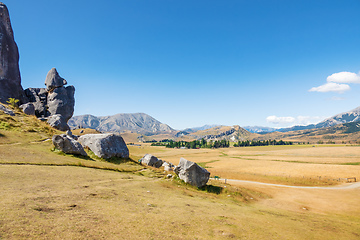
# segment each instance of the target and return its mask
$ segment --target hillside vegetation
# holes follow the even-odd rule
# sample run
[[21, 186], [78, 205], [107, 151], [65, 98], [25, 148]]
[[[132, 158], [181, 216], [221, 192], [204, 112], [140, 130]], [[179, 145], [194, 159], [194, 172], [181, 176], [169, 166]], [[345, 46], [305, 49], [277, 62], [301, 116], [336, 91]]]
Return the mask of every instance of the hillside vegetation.
[[[130, 146], [130, 159], [113, 159], [106, 161], [94, 157], [84, 158], [62, 154], [53, 149], [50, 139], [52, 135], [60, 133], [33, 117], [16, 112], [16, 116], [11, 117], [0, 112], [0, 190], [2, 194], [0, 201], [0, 239], [232, 239], [358, 239], [360, 235], [360, 210], [353, 200], [360, 197], [358, 191], [345, 190], [340, 193], [335, 190], [325, 191], [318, 194], [312, 190], [299, 190], [293, 189], [290, 193], [281, 188], [246, 186], [231, 186], [220, 181], [211, 180], [206, 189], [196, 189], [176, 179], [164, 179], [165, 173], [138, 165], [137, 160], [146, 153], [163, 153], [162, 158], [176, 164], [180, 155], [208, 166], [211, 173], [219, 162], [207, 163], [210, 159], [203, 159], [197, 150], [167, 150], [163, 147], [152, 147], [148, 145]], [[325, 207], [324, 202], [330, 203], [329, 199], [341, 203], [337, 208], [332, 205]], [[309, 201], [310, 197], [316, 199], [315, 203]], [[344, 198], [340, 202], [339, 195]]]

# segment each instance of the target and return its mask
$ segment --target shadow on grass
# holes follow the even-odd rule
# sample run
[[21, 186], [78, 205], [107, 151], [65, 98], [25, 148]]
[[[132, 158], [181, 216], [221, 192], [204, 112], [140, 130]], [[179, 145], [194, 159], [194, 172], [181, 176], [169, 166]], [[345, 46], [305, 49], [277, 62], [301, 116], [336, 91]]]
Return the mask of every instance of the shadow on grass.
[[199, 190], [204, 191], [209, 193], [220, 194], [222, 193], [223, 189], [223, 187], [211, 185], [208, 185], [204, 186], [200, 188], [198, 188]]
[[79, 155], [71, 154], [64, 153], [64, 152], [56, 148], [52, 148], [51, 151], [59, 155], [66, 156], [68, 156], [81, 159], [86, 160], [95, 161], [95, 160], [88, 156]]
[[112, 157], [108, 159], [103, 159], [107, 162], [109, 162], [115, 164], [120, 164], [127, 163], [140, 164], [138, 163], [132, 159], [130, 158], [124, 158], [116, 157]]

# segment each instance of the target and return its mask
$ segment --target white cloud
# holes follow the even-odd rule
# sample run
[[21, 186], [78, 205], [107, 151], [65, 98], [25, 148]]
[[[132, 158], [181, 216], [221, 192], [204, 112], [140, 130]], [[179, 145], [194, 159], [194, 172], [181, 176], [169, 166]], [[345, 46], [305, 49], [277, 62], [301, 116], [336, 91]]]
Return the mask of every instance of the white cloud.
[[266, 119], [267, 122], [275, 124], [276, 124], [293, 123], [295, 120], [295, 118], [291, 117], [278, 117], [274, 115], [272, 116], [268, 116]]
[[344, 83], [360, 83], [360, 75], [356, 74], [357, 73], [347, 72], [338, 72], [340, 73], [335, 73], [327, 77], [327, 82]]
[[318, 87], [314, 87], [309, 90], [309, 92], [334, 92], [343, 93], [351, 89], [349, 85], [345, 84], [340, 84], [332, 82], [328, 82], [330, 83], [327, 83]]
[[279, 126], [286, 127], [297, 125], [304, 125], [315, 124], [321, 121], [327, 117], [313, 116], [304, 116], [290, 117], [292, 116], [286, 117], [278, 117], [274, 115], [272, 116], [268, 116], [266, 119], [267, 122], [274, 124]]
[[[310, 89], [309, 88], [309, 92], [334, 92], [343, 93], [351, 89], [349, 85], [348, 84], [354, 83], [360, 83], [360, 75], [355, 73], [349, 72], [344, 72], [346, 71], [343, 72], [335, 73], [327, 77], [327, 83], [322, 85], [318, 87], [314, 87]], [[349, 83], [347, 84], [343, 84], [345, 83]]]

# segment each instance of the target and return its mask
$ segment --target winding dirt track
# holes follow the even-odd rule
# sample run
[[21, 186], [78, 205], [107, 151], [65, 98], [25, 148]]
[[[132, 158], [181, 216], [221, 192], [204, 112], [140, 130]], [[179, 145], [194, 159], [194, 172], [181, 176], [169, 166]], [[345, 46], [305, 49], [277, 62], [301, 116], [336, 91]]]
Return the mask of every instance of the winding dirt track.
[[[326, 189], [330, 190], [349, 189], [353, 189], [360, 188], [360, 182], [352, 183], [345, 184], [337, 186], [320, 187], [312, 186], [295, 186], [276, 184], [267, 183], [252, 181], [242, 180], [230, 179], [226, 179], [226, 182], [236, 182], [241, 183], [241, 182], [245, 183], [249, 183], [259, 185], [263, 185], [279, 187], [291, 188], [300, 189]], [[221, 180], [225, 181], [225, 179], [218, 179]]]

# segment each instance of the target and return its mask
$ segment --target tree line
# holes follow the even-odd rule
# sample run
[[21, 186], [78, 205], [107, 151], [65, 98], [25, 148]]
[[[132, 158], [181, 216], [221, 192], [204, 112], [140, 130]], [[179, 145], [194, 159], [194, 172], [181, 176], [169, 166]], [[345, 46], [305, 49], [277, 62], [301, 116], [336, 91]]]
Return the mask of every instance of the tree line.
[[[168, 148], [185, 148], [189, 149], [210, 148], [226, 148], [230, 146], [230, 142], [226, 140], [214, 140], [216, 141], [211, 140], [208, 142], [204, 139], [200, 139], [202, 140], [196, 140], [188, 142], [186, 141], [175, 141], [171, 140], [160, 142], [155, 142], [150, 145], [153, 146], [164, 146]], [[286, 141], [280, 140], [281, 141], [272, 140], [265, 140], [251, 141], [247, 140], [245, 141], [239, 141], [232, 146], [237, 147], [243, 147], [258, 146], [281, 145], [293, 145], [293, 142]]]
[[238, 143], [236, 143], [235, 142], [234, 147], [240, 147], [257, 146], [261, 146], [278, 145], [293, 145], [293, 142], [280, 140], [281, 141], [271, 140], [265, 140], [259, 141], [261, 140], [256, 141], [252, 140], [254, 141], [245, 140], [247, 141], [238, 141]]
[[165, 146], [168, 148], [182, 148], [182, 147], [190, 149], [209, 148], [225, 148], [230, 146], [230, 142], [225, 140], [214, 141], [210, 140], [208, 143], [205, 139], [200, 139], [202, 140], [195, 140], [190, 142], [184, 141], [175, 141], [171, 140], [168, 142], [159, 142], [151, 144], [151, 146]]

